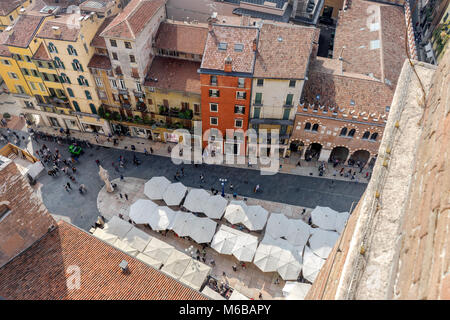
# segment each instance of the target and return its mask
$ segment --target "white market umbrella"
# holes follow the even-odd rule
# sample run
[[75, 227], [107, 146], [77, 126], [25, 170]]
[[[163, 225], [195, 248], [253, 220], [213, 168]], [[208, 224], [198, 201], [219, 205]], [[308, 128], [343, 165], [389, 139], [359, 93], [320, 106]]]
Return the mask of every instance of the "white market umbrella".
[[166, 206], [158, 206], [152, 213], [152, 214], [148, 219], [148, 223], [152, 229], [153, 230], [157, 231], [161, 231], [169, 229], [170, 230], [176, 218], [177, 212], [173, 211], [173, 210]]
[[280, 213], [271, 213], [269, 218], [267, 222], [266, 229], [265, 227], [266, 234], [269, 234], [272, 238], [276, 239], [286, 235], [288, 227], [289, 227], [289, 220], [284, 214]]
[[302, 269], [302, 257], [298, 254], [296, 250], [290, 243], [285, 240], [279, 239], [277, 242], [282, 250], [279, 261], [279, 265], [277, 271], [283, 280], [297, 280], [298, 277]]
[[248, 208], [247, 215], [245, 219], [242, 223], [243, 223], [245, 227], [252, 231], [257, 230], [262, 230], [264, 227], [267, 221], [268, 215], [268, 211], [262, 207], [258, 205], [253, 205], [255, 206], [248, 206]]
[[181, 182], [176, 182], [178, 183], [172, 183], [172, 184], [168, 186], [163, 195], [163, 199], [168, 206], [179, 206], [187, 192], [187, 187], [182, 184]]
[[309, 248], [310, 247], [306, 246], [305, 249], [303, 256], [303, 263], [302, 274], [304, 278], [312, 283], [314, 283], [315, 280], [322, 267], [326, 260], [323, 259], [314, 254]]
[[286, 234], [286, 238], [288, 242], [295, 246], [305, 246], [310, 236], [311, 232], [311, 227], [306, 223], [300, 219], [289, 219], [288, 222], [289, 222]]
[[168, 258], [160, 270], [170, 275], [176, 279], [178, 279], [182, 276], [186, 269], [192, 259], [191, 257], [177, 250], [174, 250], [170, 256]]
[[137, 224], [147, 224], [154, 211], [159, 206], [152, 201], [151, 200], [139, 199], [130, 206], [129, 216], [131, 220], [132, 220]]
[[244, 222], [247, 216], [248, 206], [242, 201], [231, 201], [229, 205], [226, 207], [225, 214], [224, 216], [226, 220], [232, 224], [238, 224]]
[[214, 236], [214, 237], [211, 243], [211, 248], [212, 248], [219, 253], [231, 255], [238, 239], [238, 235], [231, 233], [226, 231], [221, 228]]
[[221, 219], [224, 213], [227, 206], [228, 202], [225, 198], [220, 195], [214, 195], [216, 196], [211, 196], [205, 201], [204, 206], [204, 212], [209, 218], [216, 219]]
[[93, 234], [93, 235], [99, 239], [104, 241], [110, 244], [112, 244], [119, 238], [115, 235], [107, 232], [103, 229], [97, 228], [96, 229]]
[[193, 227], [197, 223], [198, 217], [189, 212], [183, 212], [179, 211], [175, 218], [173, 225], [172, 224], [172, 229], [177, 235], [181, 237], [185, 236], [189, 236]]
[[144, 193], [149, 199], [154, 200], [162, 200], [163, 198], [164, 193], [168, 187], [171, 183], [168, 179], [163, 176], [157, 176], [159, 177], [154, 177], [145, 183], [144, 188]]
[[335, 230], [336, 224], [336, 216], [338, 212], [328, 207], [323, 207], [317, 206], [311, 213], [311, 217], [312, 223], [322, 229], [327, 230]]
[[309, 245], [311, 250], [318, 256], [324, 259], [326, 259], [332, 250], [335, 244], [339, 237], [338, 233], [334, 231], [323, 230], [319, 228], [314, 228], [312, 234], [309, 240]]
[[204, 209], [204, 205], [208, 200], [210, 196], [208, 192], [203, 189], [191, 189], [188, 193], [184, 202], [183, 206], [188, 210], [192, 212], [199, 212], [203, 213], [205, 211]]
[[156, 260], [149, 256], [143, 253], [139, 253], [136, 257], [137, 259], [157, 269], [158, 269], [161, 267], [162, 263], [161, 261]]
[[193, 225], [188, 235], [196, 242], [199, 243], [210, 243], [215, 233], [217, 225], [217, 223], [212, 220], [208, 218], [197, 218], [196, 222]]
[[232, 253], [239, 261], [246, 262], [250, 262], [252, 261], [256, 251], [258, 244], [258, 240], [256, 236], [246, 235], [244, 236], [239, 236], [236, 242], [236, 244], [234, 248]]
[[165, 263], [170, 255], [172, 254], [172, 252], [176, 250], [174, 247], [156, 238], [152, 238], [144, 250], [143, 253], [148, 256], [162, 263]]
[[145, 248], [153, 237], [141, 230], [136, 227], [133, 227], [125, 236], [122, 240], [123, 241], [127, 243], [132, 247], [136, 249], [140, 252], [144, 251]]
[[181, 282], [195, 289], [195, 290], [199, 290], [205, 281], [207, 277], [211, 273], [211, 268], [205, 264], [195, 260], [191, 259], [184, 272], [180, 279]]
[[336, 214], [336, 219], [335, 230], [340, 234], [341, 234], [345, 227], [350, 215], [348, 212], [342, 212]]
[[126, 221], [121, 219], [117, 216], [113, 216], [104, 226], [103, 230], [110, 234], [116, 235], [119, 238], [123, 238], [133, 227], [133, 225]]
[[286, 298], [286, 300], [304, 300], [311, 287], [311, 284], [296, 282], [298, 281], [287, 281], [284, 286], [282, 290], [283, 294]]
[[136, 256], [139, 253], [137, 249], [132, 247], [126, 242], [119, 239], [117, 239], [112, 245], [118, 249], [132, 256]]
[[255, 254], [253, 262], [261, 271], [266, 272], [275, 272], [279, 266], [279, 262], [281, 253], [282, 253], [282, 249], [277, 245], [276, 245], [275, 241], [269, 241], [266, 236], [258, 247]]

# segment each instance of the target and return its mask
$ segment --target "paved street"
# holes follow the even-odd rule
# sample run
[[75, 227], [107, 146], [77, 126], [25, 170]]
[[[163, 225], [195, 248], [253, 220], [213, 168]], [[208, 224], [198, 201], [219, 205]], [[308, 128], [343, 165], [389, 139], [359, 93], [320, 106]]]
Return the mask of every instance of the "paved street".
[[171, 19], [182, 21], [189, 20], [189, 21], [196, 20], [200, 22], [206, 23], [208, 18], [210, 17], [213, 12], [217, 12], [220, 15], [231, 16], [233, 15], [232, 11], [238, 6], [228, 3], [219, 2], [211, 0], [169, 0], [166, 5], [167, 11], [167, 17]]
[[[132, 164], [133, 152], [97, 146], [86, 150], [85, 154], [80, 157], [80, 163], [76, 165], [77, 171], [75, 175], [77, 183], [72, 182], [60, 171], [58, 178], [43, 174], [38, 180], [44, 203], [52, 213], [65, 217], [74, 224], [86, 230], [90, 228], [99, 214], [97, 207], [97, 195], [103, 184], [98, 175], [98, 168], [94, 159], [99, 159], [104, 168], [108, 170], [111, 179], [117, 179], [121, 173], [125, 176], [148, 179], [154, 176], [165, 175], [169, 180], [174, 181], [174, 174], [182, 168], [172, 163], [171, 159], [167, 157], [137, 153], [138, 157], [143, 162], [139, 167]], [[185, 175], [181, 180], [186, 186], [221, 189], [219, 178], [225, 178], [232, 183], [236, 192], [240, 195], [312, 208], [318, 205], [327, 206], [339, 211], [348, 211], [354, 201], [358, 201], [365, 189], [367, 184], [348, 181], [342, 181], [281, 173], [271, 176], [262, 176], [258, 170], [250, 170], [246, 169], [212, 165], [202, 165], [196, 168], [192, 165], [184, 165]], [[57, 146], [65, 159], [69, 158], [68, 146], [46, 141], [40, 141], [38, 147], [34, 141], [28, 146], [28, 150], [36, 150], [44, 143], [53, 151]], [[121, 154], [128, 161], [120, 173], [113, 168], [112, 163], [118, 164], [118, 159]], [[82, 195], [77, 191], [80, 183], [84, 183], [88, 190], [87, 194]], [[73, 190], [68, 193], [63, 187], [67, 182], [71, 183]], [[256, 194], [252, 191], [256, 184], [260, 185], [262, 192]], [[202, 172], [205, 178], [205, 183], [201, 185], [199, 176]]]

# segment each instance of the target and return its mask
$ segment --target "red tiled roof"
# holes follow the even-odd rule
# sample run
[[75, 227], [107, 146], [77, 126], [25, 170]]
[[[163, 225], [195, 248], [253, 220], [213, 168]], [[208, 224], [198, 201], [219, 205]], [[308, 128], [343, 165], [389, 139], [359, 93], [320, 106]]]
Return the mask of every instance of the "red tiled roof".
[[[41, 38], [57, 40], [72, 41], [76, 41], [78, 37], [80, 30], [80, 25], [78, 19], [83, 16], [76, 14], [70, 15], [57, 19], [51, 20], [46, 22], [39, 32], [37, 37]], [[59, 27], [59, 34], [55, 36], [55, 31], [53, 27]]]
[[32, 59], [39, 60], [50, 61], [52, 60], [48, 54], [46, 50], [45, 46], [43, 42], [42, 41], [37, 50], [34, 54], [32, 58]]
[[311, 53], [316, 28], [284, 24], [283, 25], [270, 23], [264, 23], [260, 30], [258, 45], [258, 51], [255, 63], [254, 76], [264, 78], [278, 78], [303, 79], [305, 76]]
[[[394, 90], [384, 83], [370, 78], [371, 77], [338, 72], [326, 69], [332, 65], [329, 63], [322, 66], [322, 60], [326, 63], [331, 60], [338, 64], [341, 62], [337, 59], [331, 59], [319, 58], [312, 65], [303, 89], [302, 97], [306, 103], [317, 104], [328, 107], [338, 107], [342, 109], [346, 108], [346, 113], [351, 110], [355, 110], [355, 112], [360, 112], [384, 114], [386, 106], [390, 106], [393, 98]], [[321, 98], [317, 101], [317, 95]], [[355, 102], [351, 106], [351, 100]]]
[[[258, 29], [253, 27], [245, 27], [218, 25], [213, 25], [213, 32], [208, 33], [208, 36], [204, 52], [201, 68], [224, 71], [225, 59], [230, 56], [232, 60], [232, 71], [237, 72], [252, 73], [254, 64], [255, 54], [253, 50], [253, 41], [257, 39], [258, 33]], [[242, 44], [243, 48], [242, 52], [235, 51], [235, 44]], [[226, 43], [227, 47], [226, 50], [218, 50], [219, 43]]]
[[179, 52], [196, 54], [201, 55], [203, 54], [208, 33], [208, 28], [203, 26], [187, 25], [176, 23], [171, 23], [163, 22], [160, 26], [156, 38], [156, 42], [155, 46], [162, 49], [178, 51]]
[[[200, 67], [200, 63], [198, 62], [184, 60], [171, 58], [159, 57], [159, 56], [154, 58], [154, 59], [144, 84], [146, 86], [164, 89], [189, 92], [201, 94], [200, 76], [197, 71]], [[157, 82], [148, 80], [150, 78], [157, 79]]]
[[44, 21], [44, 16], [38, 15], [34, 15], [24, 14], [19, 16], [14, 25], [10, 34], [4, 44], [17, 47], [26, 48], [32, 40], [40, 25]]
[[0, 56], [9, 57], [11, 57], [12, 56], [8, 48], [4, 43], [6, 40], [8, 36], [7, 33], [3, 32], [1, 32], [0, 35]]
[[167, 0], [132, 0], [124, 9], [105, 29], [101, 34], [101, 36], [114, 38], [133, 39], [143, 30], [146, 25], [160, 8], [165, 4]]
[[0, 0], [0, 15], [5, 16], [6, 16], [15, 9], [27, 0]]
[[[344, 71], [363, 74], [373, 74], [374, 77], [383, 81], [388, 80], [395, 85], [406, 57], [405, 42], [405, 19], [403, 8], [392, 5], [360, 0], [352, 0], [350, 8], [345, 11], [340, 12], [336, 33], [334, 45], [334, 57], [338, 57], [342, 54]], [[375, 43], [375, 40], [379, 40], [379, 48], [375, 49], [371, 49], [371, 43]]]
[[[208, 300], [205, 296], [195, 290], [184, 285], [170, 277], [113, 247], [68, 223], [60, 221], [57, 228], [32, 245], [32, 246], [0, 269], [0, 296], [6, 299], [73, 300], [101, 300], [108, 299], [131, 300]], [[79, 289], [67, 289], [67, 282], [69, 275], [68, 266], [79, 266], [81, 276], [81, 285]], [[122, 260], [127, 260], [129, 269], [129, 274], [123, 274], [119, 266]]]
[[107, 47], [104, 38], [99, 35], [103, 32], [103, 31], [113, 20], [117, 15], [113, 15], [115, 16], [111, 16], [105, 19], [97, 31], [90, 44], [93, 47], [97, 48], [101, 48], [106, 49]]
[[112, 68], [110, 59], [109, 57], [104, 55], [94, 54], [90, 60], [88, 64], [88, 68], [95, 68], [100, 69], [109, 70]]

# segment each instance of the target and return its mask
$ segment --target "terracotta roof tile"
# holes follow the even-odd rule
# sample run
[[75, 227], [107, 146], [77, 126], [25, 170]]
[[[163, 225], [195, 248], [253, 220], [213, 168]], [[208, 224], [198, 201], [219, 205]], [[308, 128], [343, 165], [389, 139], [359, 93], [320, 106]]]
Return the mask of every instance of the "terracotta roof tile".
[[0, 35], [0, 56], [10, 57], [12, 56], [8, 48], [4, 43], [6, 40], [8, 36], [8, 34], [4, 32], [1, 32]]
[[113, 15], [115, 16], [111, 16], [105, 19], [97, 31], [90, 44], [93, 47], [97, 48], [101, 48], [106, 49], [107, 47], [104, 38], [99, 35], [103, 32], [103, 31], [113, 20], [117, 15]]
[[32, 40], [40, 25], [44, 21], [44, 16], [38, 15], [33, 15], [25, 14], [19, 16], [14, 25], [10, 34], [5, 42], [5, 44], [18, 47], [26, 48]]
[[[344, 65], [344, 71], [365, 74], [371, 74], [378, 79], [384, 81], [383, 76], [395, 85], [406, 56], [404, 36], [405, 38], [405, 19], [403, 8], [393, 5], [377, 3], [371, 1], [353, 0], [349, 9], [340, 13], [336, 33], [334, 47], [334, 57], [338, 57], [342, 54]], [[368, 15], [369, 11], [373, 15]]]
[[104, 55], [94, 54], [90, 60], [88, 64], [88, 68], [94, 68], [107, 70], [111, 70], [112, 66], [111, 67], [111, 62], [109, 57]]
[[[235, 72], [252, 73], [254, 64], [255, 54], [253, 50], [253, 41], [257, 39], [259, 30], [255, 27], [243, 27], [219, 25], [213, 25], [213, 32], [208, 33], [208, 35], [201, 67], [203, 69], [224, 70], [225, 60], [227, 57], [231, 57], [232, 61], [232, 71]], [[219, 43], [227, 43], [226, 50], [219, 50]], [[235, 44], [244, 45], [241, 52], [235, 50]]]
[[163, 22], [160, 26], [156, 38], [156, 42], [155, 46], [158, 48], [186, 53], [202, 55], [204, 50], [208, 33], [208, 29], [206, 26], [184, 25], [185, 24]]
[[135, 39], [138, 34], [143, 30], [146, 25], [155, 14], [166, 2], [166, 0], [132, 0], [124, 9], [105, 29], [101, 34], [101, 36], [114, 38]]
[[[144, 85], [146, 86], [164, 89], [188, 92], [201, 94], [200, 80], [200, 76], [197, 71], [200, 67], [200, 63], [198, 62], [184, 60], [171, 58], [159, 57], [155, 57], [145, 81]], [[159, 80], [157, 82], [149, 80], [151, 78]]]
[[[356, 113], [361, 112], [383, 114], [386, 112], [385, 107], [391, 105], [392, 99], [394, 94], [394, 90], [384, 83], [373, 79], [367, 76], [362, 76], [358, 74], [341, 73], [334, 71], [327, 70], [324, 66], [320, 67], [321, 61], [319, 58], [311, 67], [308, 77], [303, 89], [302, 98], [306, 103], [315, 104], [328, 107], [338, 107], [347, 111], [355, 110]], [[322, 59], [325, 61], [332, 60], [339, 64], [338, 59]], [[317, 101], [317, 95], [321, 96]], [[351, 100], [355, 103], [352, 105]]]
[[280, 25], [281, 24], [264, 23], [260, 31], [258, 46], [258, 52], [256, 56], [254, 75], [255, 77], [278, 78], [303, 79], [305, 76], [311, 53], [316, 28], [299, 26], [286, 24]]
[[[155, 269], [111, 246], [72, 225], [61, 221], [57, 228], [32, 245], [32, 246], [0, 269], [0, 296], [6, 299], [77, 300], [81, 299], [92, 300], [110, 299], [129, 300], [208, 300], [205, 296], [197, 291], [186, 286]], [[79, 266], [81, 273], [81, 285], [79, 289], [68, 290], [67, 283], [69, 275], [68, 266]], [[126, 260], [130, 271], [125, 276], [118, 266], [122, 260]]]
[[0, 0], [0, 15], [5, 16], [25, 2], [25, 0]]
[[[47, 21], [38, 33], [37, 37], [41, 38], [57, 40], [72, 41], [76, 41], [80, 32], [80, 24], [78, 20], [83, 15], [76, 14], [71, 15], [67, 15], [53, 20]], [[53, 27], [59, 27], [59, 33], [57, 36]]]

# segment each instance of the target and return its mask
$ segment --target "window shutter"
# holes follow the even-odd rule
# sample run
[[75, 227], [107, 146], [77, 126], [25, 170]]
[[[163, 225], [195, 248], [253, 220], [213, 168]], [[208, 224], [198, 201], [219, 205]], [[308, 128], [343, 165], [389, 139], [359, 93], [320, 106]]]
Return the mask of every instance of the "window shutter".
[[72, 64], [73, 70], [77, 71], [77, 70], [76, 66], [74, 62], [72, 62]]
[[84, 72], [83, 68], [81, 64], [79, 64], [80, 68], [81, 71]]
[[86, 79], [85, 78], [84, 82], [86, 86], [89, 86], [88, 80]]
[[217, 97], [220, 97], [220, 92], [221, 91], [217, 90]]
[[79, 84], [79, 85], [83, 85], [82, 80], [79, 78], [77, 78], [77, 80]]

